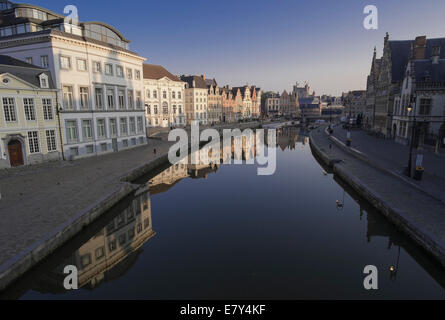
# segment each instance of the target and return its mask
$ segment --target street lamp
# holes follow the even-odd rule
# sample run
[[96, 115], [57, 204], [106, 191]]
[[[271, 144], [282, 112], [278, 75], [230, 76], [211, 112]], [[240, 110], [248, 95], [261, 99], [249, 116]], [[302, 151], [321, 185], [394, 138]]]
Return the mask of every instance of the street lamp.
[[[410, 145], [409, 157], [407, 171], [406, 173], [408, 177], [411, 177], [412, 167], [412, 156], [414, 143], [416, 126], [415, 110], [416, 104], [416, 98], [414, 95], [411, 99], [410, 104], [407, 108], [408, 112], [410, 115], [414, 108], [414, 115], [411, 138]], [[409, 120], [409, 115], [408, 118]]]

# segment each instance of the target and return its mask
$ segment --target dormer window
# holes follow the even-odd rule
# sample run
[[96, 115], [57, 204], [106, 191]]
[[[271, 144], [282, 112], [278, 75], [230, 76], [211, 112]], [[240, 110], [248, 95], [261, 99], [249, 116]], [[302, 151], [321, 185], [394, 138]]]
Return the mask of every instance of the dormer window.
[[48, 76], [46, 74], [42, 74], [39, 76], [40, 82], [40, 87], [43, 88], [49, 88]]

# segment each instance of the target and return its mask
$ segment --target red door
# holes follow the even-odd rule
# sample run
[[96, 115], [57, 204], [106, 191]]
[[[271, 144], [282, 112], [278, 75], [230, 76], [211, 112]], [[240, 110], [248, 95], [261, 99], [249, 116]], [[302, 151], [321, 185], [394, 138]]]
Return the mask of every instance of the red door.
[[12, 141], [8, 144], [8, 150], [10, 161], [11, 166], [13, 167], [20, 166], [24, 164], [23, 160], [22, 147], [20, 141], [16, 140]]

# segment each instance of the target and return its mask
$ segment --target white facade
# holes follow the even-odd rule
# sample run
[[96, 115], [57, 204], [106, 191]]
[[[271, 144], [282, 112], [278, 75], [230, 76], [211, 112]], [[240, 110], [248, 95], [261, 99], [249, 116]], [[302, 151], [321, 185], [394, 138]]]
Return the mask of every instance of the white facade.
[[[65, 158], [70, 159], [122, 150], [134, 146], [146, 143], [144, 99], [144, 85], [142, 75], [142, 66], [145, 59], [132, 52], [127, 50], [129, 41], [124, 39], [118, 32], [111, 27], [100, 23], [85, 23], [82, 31], [87, 37], [78, 37], [78, 27], [74, 28], [74, 34], [60, 31], [62, 29], [50, 29], [0, 38], [0, 53], [50, 69], [56, 87], [59, 91], [57, 105], [61, 123]], [[65, 24], [62, 30], [70, 31]]]
[[144, 79], [145, 99], [145, 103], [147, 122], [147, 127], [180, 127], [186, 125], [185, 102], [185, 83], [181, 81], [174, 81], [166, 77], [164, 77], [158, 80], [154, 79]]
[[186, 102], [185, 100], [187, 119], [187, 124], [190, 124], [192, 120], [197, 120], [202, 125], [208, 125], [208, 88], [189, 88], [184, 91], [186, 91]]

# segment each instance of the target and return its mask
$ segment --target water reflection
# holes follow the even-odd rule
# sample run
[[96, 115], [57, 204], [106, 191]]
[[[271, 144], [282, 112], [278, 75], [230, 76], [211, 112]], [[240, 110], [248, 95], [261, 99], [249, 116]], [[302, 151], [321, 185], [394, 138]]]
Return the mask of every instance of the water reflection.
[[[213, 204], [216, 200], [210, 197], [207, 201], [212, 202], [212, 216], [207, 211], [204, 216], [210, 219], [197, 226], [196, 221], [185, 228], [195, 232], [194, 237], [206, 232], [217, 233], [224, 229], [231, 233], [234, 243], [224, 244], [229, 248], [245, 245], [250, 238], [255, 239], [254, 245], [246, 247], [252, 251], [249, 262], [242, 264], [243, 259], [231, 253], [234, 264], [241, 261], [234, 274], [227, 271], [228, 279], [239, 276], [246, 265], [255, 269], [262, 275], [261, 281], [250, 282], [249, 278], [243, 277], [232, 283], [228, 280], [216, 281], [224, 278], [215, 271], [222, 266], [230, 270], [231, 263], [224, 265], [224, 259], [218, 266], [206, 265], [202, 258], [203, 252], [185, 237], [175, 238], [168, 238], [168, 231], [162, 229], [169, 241], [164, 241], [159, 251], [147, 253], [148, 248], [155, 246], [154, 241], [162, 241], [155, 231], [161, 225], [172, 225], [183, 230], [184, 219], [194, 220], [201, 205], [188, 209], [186, 201], [179, 215], [171, 215], [153, 226], [151, 201], [156, 194], [170, 201], [179, 201], [173, 190], [168, 195], [164, 194], [175, 186], [184, 192], [184, 186], [191, 192], [184, 195], [185, 199], [196, 190], [191, 179], [207, 179], [211, 174], [220, 179], [210, 179], [204, 184], [216, 188], [214, 184], [225, 184], [223, 178], [228, 175], [231, 168], [226, 168], [220, 163], [227, 157], [247, 162], [256, 156], [255, 140], [250, 135], [243, 139], [241, 152], [237, 152], [233, 145], [229, 148], [221, 147], [220, 159], [209, 164], [187, 164], [191, 161], [178, 163], [139, 182], [141, 188], [130, 198], [123, 202], [109, 215], [97, 222], [97, 226], [91, 226], [84, 232], [85, 236], [51, 257], [52, 262], [39, 270], [31, 272], [27, 279], [18, 284], [7, 298], [18, 298], [24, 295], [27, 298], [57, 298], [69, 295], [73, 297], [83, 297], [81, 290], [77, 292], [67, 292], [62, 286], [64, 277], [63, 268], [67, 265], [76, 265], [79, 271], [79, 285], [83, 290], [103, 296], [98, 289], [108, 283], [107, 289], [119, 293], [118, 279], [124, 278], [128, 282], [127, 286], [135, 285], [135, 278], [127, 275], [138, 264], [144, 263], [144, 269], [149, 267], [143, 257], [149, 254], [149, 261], [155, 260], [156, 269], [150, 269], [153, 277], [159, 278], [159, 282], [171, 281], [186, 293], [193, 292], [194, 288], [189, 286], [186, 279], [190, 276], [190, 281], [199, 281], [193, 278], [193, 273], [187, 273], [184, 278], [178, 269], [173, 269], [166, 273], [159, 271], [171, 266], [172, 260], [181, 263], [197, 260], [186, 267], [199, 269], [199, 264], [207, 274], [198, 274], [212, 282], [216, 289], [223, 291], [226, 285], [231, 289], [227, 291], [236, 296], [236, 282], [252, 290], [243, 298], [254, 298], [260, 288], [254, 287], [259, 283], [263, 284], [268, 297], [295, 297], [295, 291], [289, 291], [291, 287], [299, 288], [309, 296], [317, 296], [317, 280], [305, 287], [307, 278], [313, 275], [313, 266], [320, 265], [329, 260], [333, 253], [326, 247], [337, 248], [343, 245], [340, 232], [331, 240], [334, 245], [322, 242], [322, 234], [304, 233], [308, 229], [319, 223], [320, 212], [311, 211], [298, 213], [299, 222], [309, 225], [300, 229], [303, 238], [298, 238], [298, 232], [287, 227], [294, 222], [287, 222], [283, 226], [280, 221], [288, 221], [291, 216], [281, 215], [286, 210], [277, 210], [275, 219], [271, 219], [269, 210], [261, 215], [262, 206], [270, 205], [259, 196], [255, 199], [259, 206], [253, 210], [243, 210], [242, 217], [235, 206], [242, 211], [242, 202], [233, 202], [230, 208], [239, 220], [224, 221], [224, 217], [230, 216], [227, 207], [222, 208], [222, 213], [218, 216], [218, 210]], [[409, 239], [395, 228], [367, 202], [361, 198], [341, 180], [334, 176], [336, 184], [335, 188], [327, 189], [317, 181], [311, 181], [320, 191], [317, 201], [331, 203], [330, 195], [324, 190], [334, 190], [339, 193], [332, 201], [332, 211], [343, 218], [352, 214], [352, 221], [362, 221], [359, 223], [342, 220], [338, 223], [332, 225], [332, 230], [350, 233], [351, 229], [341, 226], [345, 222], [356, 231], [366, 222], [365, 230], [357, 232], [359, 238], [352, 236], [358, 244], [362, 239], [366, 247], [360, 247], [359, 252], [368, 251], [377, 256], [382, 256], [387, 269], [381, 270], [381, 276], [387, 279], [391, 278], [394, 283], [401, 281], [399, 275], [413, 269], [413, 262], [406, 260], [406, 252], [415, 262], [414, 267], [419, 266], [443, 288], [445, 288], [444, 272], [440, 265], [428, 256]], [[288, 154], [292, 155], [290, 163], [309, 160], [312, 167], [314, 160], [310, 154], [300, 152], [300, 148], [308, 149], [308, 135], [299, 128], [290, 127], [277, 130], [277, 147]], [[147, 297], [166, 297], [155, 290], [163, 290], [152, 279], [147, 285], [141, 277], [143, 290]], [[292, 179], [291, 185], [284, 185], [290, 189], [299, 188], [302, 199], [310, 199], [307, 181]], [[192, 260], [174, 260], [178, 255], [181, 241], [187, 247], [191, 247], [195, 255]], [[259, 239], [255, 230], [261, 230], [261, 224], [255, 225], [255, 221], [268, 221], [267, 225], [276, 226], [267, 229], [268, 236], [274, 241], [259, 242], [264, 238], [261, 232]], [[268, 177], [269, 181], [279, 186], [285, 184], [283, 176], [278, 171], [277, 176]], [[337, 274], [345, 284], [345, 291], [348, 291], [350, 274]], [[244, 215], [249, 222], [249, 228], [240, 227], [239, 237], [234, 223], [242, 225]], [[258, 190], [251, 184], [252, 192], [259, 194], [265, 186], [261, 184], [263, 180], [258, 178]], [[206, 162], [206, 156], [213, 160], [211, 150], [203, 148], [201, 158]], [[305, 263], [298, 259], [299, 252], [312, 252]], [[279, 205], [285, 208], [290, 207], [293, 202], [282, 197]], [[337, 213], [335, 199], [341, 200], [345, 210]], [[205, 251], [206, 258], [210, 261], [222, 258], [217, 255], [212, 256], [211, 251]], [[226, 186], [236, 189], [238, 181], [231, 178]], [[212, 244], [210, 235], [206, 235], [211, 247], [220, 245], [219, 238]], [[340, 258], [350, 259], [341, 250], [333, 254]], [[329, 171], [321, 162], [313, 167], [321, 173], [320, 166]], [[379, 241], [387, 238], [387, 245], [382, 248]], [[358, 297], [364, 292], [360, 289], [351, 297]], [[215, 226], [210, 221], [219, 220], [221, 227]], [[270, 264], [260, 258], [264, 252]], [[325, 183], [331, 182], [330, 176], [323, 177]], [[389, 266], [394, 266], [396, 272], [390, 272]], [[335, 286], [341, 298], [342, 289]], [[52, 293], [56, 296], [49, 297], [42, 294]], [[196, 289], [197, 295], [201, 297], [202, 291]], [[163, 263], [160, 255], [168, 257]], [[282, 239], [293, 239], [291, 244]], [[317, 251], [327, 249], [318, 256]], [[299, 285], [295, 286], [291, 281], [298, 281]], [[288, 277], [281, 282], [281, 276]], [[283, 272], [288, 267], [293, 270]], [[273, 196], [279, 197], [280, 191]], [[244, 167], [235, 167], [241, 171]], [[151, 276], [144, 273], [144, 278]], [[308, 292], [312, 286], [314, 291]], [[300, 271], [302, 278], [297, 276]], [[275, 242], [278, 247], [272, 247]], [[268, 275], [269, 270], [275, 270]], [[324, 276], [319, 274], [317, 279]], [[369, 249], [376, 244], [376, 248]], [[202, 205], [205, 209], [204, 199]], [[188, 178], [188, 184], [184, 184]]]

